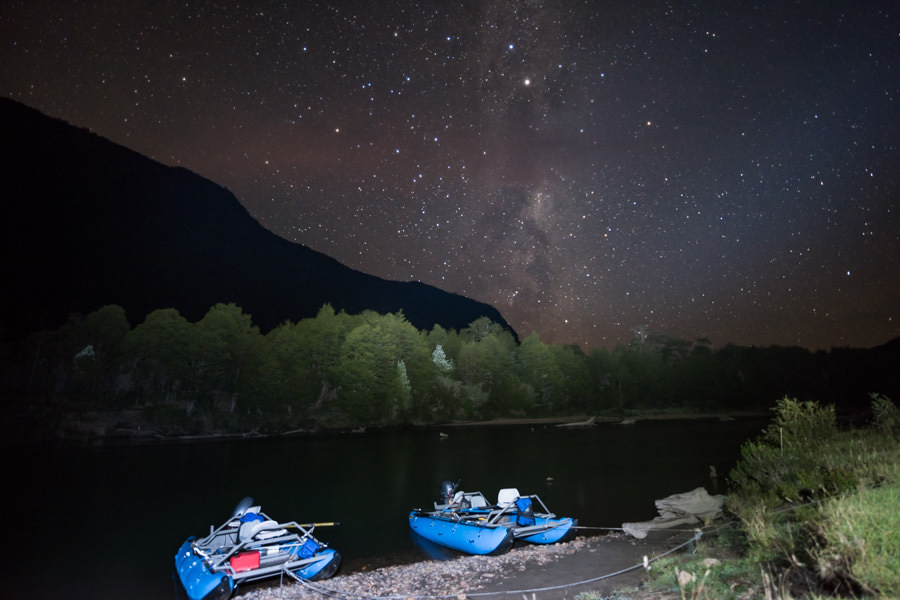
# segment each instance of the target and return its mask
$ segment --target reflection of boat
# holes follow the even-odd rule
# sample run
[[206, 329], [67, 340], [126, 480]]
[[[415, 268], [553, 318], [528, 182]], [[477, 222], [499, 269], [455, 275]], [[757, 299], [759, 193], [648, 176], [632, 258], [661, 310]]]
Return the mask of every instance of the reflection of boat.
[[[409, 514], [410, 527], [417, 533], [431, 541], [454, 549], [473, 554], [495, 554], [507, 551], [514, 540], [545, 544], [554, 543], [564, 538], [577, 523], [573, 518], [559, 518], [550, 512], [537, 495], [521, 496], [516, 488], [506, 488], [499, 491], [497, 504], [492, 506], [480, 492], [457, 492], [455, 484], [445, 481], [442, 485], [442, 503], [435, 503], [435, 511], [414, 510]], [[507, 536], [500, 532], [506, 530]]]
[[254, 505], [252, 498], [247, 497], [240, 502], [228, 520], [204, 538], [189, 537], [175, 554], [175, 570], [190, 600], [219, 600], [229, 598], [239, 584], [285, 573], [307, 580], [324, 579], [334, 574], [340, 563], [340, 555], [311, 535], [316, 524], [301, 525], [293, 521], [279, 524]]

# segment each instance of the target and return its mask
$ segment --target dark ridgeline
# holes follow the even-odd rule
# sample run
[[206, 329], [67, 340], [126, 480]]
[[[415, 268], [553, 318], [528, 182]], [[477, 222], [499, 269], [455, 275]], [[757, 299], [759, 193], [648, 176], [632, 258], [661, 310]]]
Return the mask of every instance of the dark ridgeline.
[[353, 314], [368, 309], [381, 313], [402, 311], [411, 324], [426, 331], [435, 324], [458, 330], [482, 316], [509, 328], [499, 311], [489, 305], [418, 282], [391, 282], [352, 269], [325, 255], [282, 238], [260, 226], [229, 191], [185, 169], [165, 166], [87, 131], [49, 117], [10, 99], [0, 99], [2, 177], [0, 181], [0, 288], [0, 336], [19, 337], [34, 330], [56, 328], [73, 312], [85, 314], [107, 304], [121, 304], [133, 326], [154, 309], [173, 307], [189, 320], [198, 321], [214, 303], [235, 302], [265, 331], [285, 321], [313, 317], [324, 303]]

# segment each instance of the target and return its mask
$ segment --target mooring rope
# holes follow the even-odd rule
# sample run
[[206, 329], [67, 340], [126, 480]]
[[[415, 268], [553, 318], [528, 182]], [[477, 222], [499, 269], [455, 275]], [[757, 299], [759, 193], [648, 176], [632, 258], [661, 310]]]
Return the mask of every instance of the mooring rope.
[[[556, 590], [593, 583], [624, 574], [628, 572], [642, 568], [647, 569], [650, 564], [700, 540], [703, 534], [702, 529], [694, 529], [695, 535], [690, 539], [652, 558], [646, 558], [642, 562], [620, 570], [589, 579], [553, 586], [527, 589], [487, 592], [464, 592], [461, 596], [470, 598], [512, 594], [521, 594], [542, 592]], [[461, 594], [429, 595], [413, 595], [407, 594], [383, 596], [375, 595], [355, 594], [331, 588], [321, 584], [315, 584], [298, 576], [292, 572], [284, 571], [308, 589], [325, 596], [370, 600], [401, 600], [405, 599], [422, 600], [437, 600], [451, 598], [459, 598]], [[615, 529], [613, 528], [596, 528], [600, 529]]]
[[702, 531], [698, 529], [692, 538], [651, 559], [647, 558], [642, 562], [620, 570], [593, 578], [576, 582], [540, 588], [517, 590], [513, 590], [494, 592], [479, 592], [467, 593], [466, 595], [470, 597], [478, 597], [505, 594], [532, 593], [562, 589], [582, 585], [588, 584], [607, 579], [641, 568], [647, 569], [650, 564], [669, 555], [686, 546], [691, 545], [700, 540], [702, 536]]
[[[606, 531], [626, 532], [626, 529], [621, 527], [606, 527], [586, 526], [576, 525], [571, 527], [571, 529], [585, 530]], [[694, 532], [698, 528], [694, 527], [695, 528], [666, 528], [666, 531], [673, 532]]]

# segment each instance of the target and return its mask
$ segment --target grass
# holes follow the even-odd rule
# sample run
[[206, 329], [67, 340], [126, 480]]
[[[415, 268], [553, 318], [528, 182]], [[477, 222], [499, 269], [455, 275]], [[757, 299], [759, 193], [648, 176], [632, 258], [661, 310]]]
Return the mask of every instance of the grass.
[[694, 600], [706, 599], [735, 600], [759, 597], [761, 590], [759, 565], [741, 554], [741, 537], [734, 526], [725, 525], [715, 533], [706, 534], [691, 554], [669, 556], [652, 563], [644, 589], [650, 596], [677, 597]]
[[866, 594], [896, 598], [900, 596], [900, 509], [900, 484], [895, 482], [872, 489], [864, 488], [855, 493], [831, 500], [823, 505], [819, 511], [822, 518], [819, 527], [821, 541], [816, 551], [816, 560], [823, 578], [839, 586], [845, 582], [851, 588], [857, 586]]

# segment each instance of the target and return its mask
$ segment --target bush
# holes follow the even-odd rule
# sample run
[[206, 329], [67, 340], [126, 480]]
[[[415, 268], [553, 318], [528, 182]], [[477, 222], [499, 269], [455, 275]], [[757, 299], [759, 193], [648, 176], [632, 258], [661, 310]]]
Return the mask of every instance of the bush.
[[838, 433], [834, 406], [821, 407], [817, 403], [808, 401], [803, 402], [785, 397], [778, 401], [775, 410], [776, 414], [772, 424], [765, 430], [763, 438], [767, 443], [774, 446], [777, 442], [782, 452], [786, 450], [806, 450], [810, 445], [817, 446], [828, 442]]
[[884, 396], [872, 393], [871, 395], [874, 418], [876, 426], [882, 433], [889, 435], [894, 435], [900, 432], [900, 412], [890, 399]]
[[744, 444], [741, 449], [741, 459], [729, 476], [739, 495], [750, 496], [762, 501], [770, 508], [785, 501], [791, 502], [807, 498], [821, 489], [826, 489], [830, 482], [826, 472], [822, 470], [822, 447], [832, 441], [838, 434], [834, 406], [822, 407], [813, 402], [801, 402], [794, 399], [784, 398], [777, 403], [775, 418], [758, 439]]
[[741, 449], [741, 459], [731, 474], [733, 488], [727, 499], [727, 508], [739, 518], [748, 543], [747, 556], [765, 569], [798, 574], [809, 585], [823, 584], [844, 592], [869, 591], [897, 595], [900, 568], [900, 541], [889, 540], [891, 531], [895, 539], [900, 516], [893, 516], [900, 501], [897, 441], [893, 434], [900, 422], [894, 405], [883, 397], [873, 396], [875, 427], [864, 430], [837, 431], [833, 407], [822, 408], [813, 403], [785, 399], [779, 402], [773, 422], [758, 439], [746, 443]]

